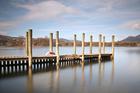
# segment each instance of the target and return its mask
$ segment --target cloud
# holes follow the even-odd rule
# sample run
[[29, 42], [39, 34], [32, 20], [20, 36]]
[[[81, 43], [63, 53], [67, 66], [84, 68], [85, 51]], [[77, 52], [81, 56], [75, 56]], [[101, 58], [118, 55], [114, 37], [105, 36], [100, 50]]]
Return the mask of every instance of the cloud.
[[[47, 1], [43, 0], [37, 0], [41, 2], [36, 3], [30, 3], [32, 2], [21, 4], [23, 3], [17, 3], [16, 1], [15, 5], [16, 3], [15, 7], [18, 8], [20, 8], [26, 10], [27, 12], [19, 17], [18, 17], [13, 20], [8, 20], [10, 21], [4, 20], [6, 21], [0, 21], [0, 32], [8, 30], [12, 28], [17, 27], [23, 23], [28, 22], [26, 21], [31, 21], [44, 20], [42, 21], [46, 20], [45, 21], [56, 18], [57, 19], [59, 19], [61, 16], [69, 14], [70, 15], [74, 15], [78, 13], [79, 11], [71, 7], [65, 5], [59, 2], [52, 0]], [[12, 2], [11, 2], [12, 4], [14, 3]], [[34, 0], [30, 0], [32, 1]]]
[[[121, 25], [121, 28], [137, 30], [139, 29], [139, 21], [131, 22], [127, 22], [130, 20], [135, 20], [140, 19], [140, 9], [139, 4], [140, 0], [22, 0], [18, 1], [12, 0], [14, 1], [9, 0], [8, 4], [9, 2], [11, 5], [10, 1], [11, 1], [13, 6], [8, 8], [10, 12], [9, 8], [14, 8], [11, 12], [15, 15], [13, 15], [9, 12], [7, 13], [8, 17], [8, 19], [6, 16], [2, 17], [8, 20], [8, 21], [6, 21], [0, 22], [0, 31], [9, 30], [10, 32], [10, 28], [18, 27], [27, 27], [23, 25], [25, 25], [29, 24], [30, 26], [34, 26], [34, 22], [38, 22], [39, 24], [46, 23], [49, 21], [51, 25], [52, 26], [48, 25], [48, 28], [53, 27], [57, 25], [59, 27], [66, 28], [63, 30], [67, 30], [67, 27], [74, 28], [81, 28], [85, 27], [96, 28], [96, 25], [98, 29], [102, 28], [102, 25], [105, 29], [104, 30], [109, 28], [113, 26], [115, 27], [116, 26]], [[2, 7], [6, 7], [10, 5], [3, 5], [5, 6], [0, 6]], [[20, 10], [24, 10], [24, 12], [17, 12]], [[13, 17], [11, 16], [15, 16], [13, 20], [9, 20]], [[40, 28], [43, 27], [40, 24]], [[20, 15], [17, 17], [18, 13]], [[0, 9], [4, 9], [6, 8], [2, 8]], [[6, 12], [5, 10], [2, 11]], [[119, 24], [122, 23], [124, 24]]]
[[97, 17], [95, 16], [111, 17], [119, 19], [134, 18], [140, 18], [140, 8], [139, 3], [140, 5], [140, 0], [72, 0], [74, 3], [74, 1], [78, 4], [73, 4], [76, 6], [74, 7], [79, 7], [84, 11], [91, 16]]
[[140, 20], [136, 21], [131, 21], [121, 24], [120, 27], [124, 29], [135, 30], [140, 30]]
[[4, 22], [0, 22], [0, 28], [2, 29], [3, 28], [7, 28], [14, 27], [16, 25], [12, 23], [14, 22], [8, 21]]
[[21, 23], [20, 20], [15, 20], [17, 21], [0, 21], [0, 35], [7, 35], [8, 32], [12, 30], [11, 29], [15, 28]]
[[31, 4], [23, 5], [18, 5], [18, 7], [20, 7], [24, 8], [28, 10], [28, 13], [23, 16], [23, 19], [26, 20], [42, 19], [44, 20], [44, 19], [48, 20], [49, 19], [55, 18], [67, 14], [77, 14], [78, 10], [75, 9], [71, 7], [63, 5], [62, 3], [55, 1], [45, 1], [37, 4], [29, 5]]
[[7, 32], [3, 31], [0, 31], [0, 35], [7, 35]]
[[140, 23], [136, 23], [132, 25], [132, 28], [135, 29], [139, 29], [140, 31]]

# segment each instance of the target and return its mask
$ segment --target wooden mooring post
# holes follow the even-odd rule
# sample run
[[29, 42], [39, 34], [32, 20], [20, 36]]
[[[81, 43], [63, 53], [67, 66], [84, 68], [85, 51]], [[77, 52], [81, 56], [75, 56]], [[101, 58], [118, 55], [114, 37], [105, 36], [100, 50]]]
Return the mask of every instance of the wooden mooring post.
[[90, 35], [90, 55], [92, 55], [92, 46], [93, 40], [92, 42], [93, 37], [94, 36]]
[[32, 29], [29, 29], [28, 36], [28, 48], [29, 52], [28, 59], [29, 59], [28, 64], [29, 68], [32, 68]]
[[56, 62], [57, 60], [56, 65], [59, 65], [59, 31], [57, 31], [56, 34]]
[[115, 35], [112, 35], [112, 54], [111, 59], [114, 59], [114, 52], [115, 40]]
[[26, 52], [26, 56], [30, 55], [29, 54], [28, 41], [28, 34], [30, 33], [26, 32], [26, 37], [25, 44]]
[[85, 50], [84, 48], [85, 44], [84, 46], [85, 42], [85, 33], [83, 33], [82, 36], [82, 62], [84, 62], [84, 52]]
[[76, 34], [74, 34], [74, 40], [73, 44], [74, 50], [74, 55], [76, 55]]
[[51, 52], [53, 52], [53, 33], [50, 33], [49, 45], [50, 51]]
[[102, 45], [101, 43], [102, 41], [102, 35], [100, 33], [99, 38], [99, 54], [98, 59], [99, 61], [98, 62], [102, 61], [101, 60], [101, 53], [102, 47], [101, 49]]
[[105, 36], [103, 36], [103, 52], [105, 55]]

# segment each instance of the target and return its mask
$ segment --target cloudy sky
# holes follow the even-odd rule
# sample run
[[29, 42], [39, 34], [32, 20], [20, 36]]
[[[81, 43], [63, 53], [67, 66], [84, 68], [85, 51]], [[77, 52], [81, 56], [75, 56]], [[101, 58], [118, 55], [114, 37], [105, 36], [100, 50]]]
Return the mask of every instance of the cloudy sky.
[[13, 36], [24, 36], [26, 31], [30, 28], [34, 29], [33, 30], [33, 37], [41, 37], [48, 36], [50, 32], [60, 31], [60, 37], [63, 38], [69, 39], [73, 39], [73, 34], [77, 34], [79, 40], [81, 39], [81, 35], [84, 31], [86, 34], [86, 40], [89, 40], [89, 35], [93, 33], [94, 39], [96, 42], [98, 39], [98, 34], [102, 34], [105, 35], [108, 42], [111, 38], [112, 34], [116, 35], [116, 40], [120, 40], [128, 36], [132, 35], [136, 35], [140, 34], [140, 0], [0, 0], [0, 34], [8, 35]]

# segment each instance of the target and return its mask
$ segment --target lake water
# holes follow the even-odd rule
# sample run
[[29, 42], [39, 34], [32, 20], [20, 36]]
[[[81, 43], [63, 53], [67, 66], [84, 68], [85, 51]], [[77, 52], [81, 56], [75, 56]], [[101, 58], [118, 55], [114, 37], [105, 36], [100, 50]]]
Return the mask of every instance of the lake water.
[[[116, 47], [115, 50], [115, 59], [111, 61], [99, 63], [82, 65], [75, 65], [63, 68], [57, 68], [54, 70], [46, 71], [42, 71], [34, 73], [30, 71], [21, 75], [8, 76], [4, 78], [0, 78], [0, 93], [140, 93], [140, 47]], [[21, 56], [25, 55], [25, 50], [22, 48], [9, 48], [1, 47], [0, 50], [0, 56]], [[34, 48], [33, 53], [34, 56], [39, 56], [43, 55], [48, 51], [48, 47], [44, 47], [40, 48]], [[73, 52], [73, 48], [71, 47], [61, 47], [60, 49], [60, 53], [63, 54], [72, 54]], [[81, 49], [79, 46], [77, 49], [77, 53], [79, 54], [81, 53]], [[97, 53], [98, 49], [97, 47], [94, 47], [93, 50], [94, 53]], [[106, 49], [107, 53], [111, 52], [111, 48], [107, 47]], [[85, 52], [89, 54], [89, 49], [87, 46]]]

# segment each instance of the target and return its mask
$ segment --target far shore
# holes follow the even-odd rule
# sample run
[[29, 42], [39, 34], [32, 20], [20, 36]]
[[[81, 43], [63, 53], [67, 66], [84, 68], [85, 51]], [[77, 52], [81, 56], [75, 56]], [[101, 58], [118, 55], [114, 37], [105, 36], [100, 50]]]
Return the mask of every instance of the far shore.
[[[140, 42], [115, 42], [115, 47], [140, 47]], [[12, 47], [17, 48], [24, 48], [25, 47], [24, 43], [23, 45], [19, 45], [18, 47], [18, 45], [14, 46], [13, 45], [7, 46], [2, 46], [1, 44], [0, 48], [6, 48], [4, 47], [8, 48]], [[60, 45], [58, 46], [63, 47], [73, 47], [73, 43], [71, 42], [66, 44], [64, 43], [60, 43]], [[38, 45], [33, 45], [34, 48], [49, 47], [49, 45], [42, 45], [36, 44]], [[106, 42], [105, 46], [107, 47], [111, 47], [112, 42], [111, 44], [111, 42]], [[98, 42], [93, 42], [93, 47], [98, 47]], [[85, 42], [85, 47], [88, 47], [89, 46], [89, 42]], [[77, 47], [81, 47], [81, 43], [78, 42], [77, 45]], [[55, 47], [55, 43], [54, 46], [52, 47]]]

